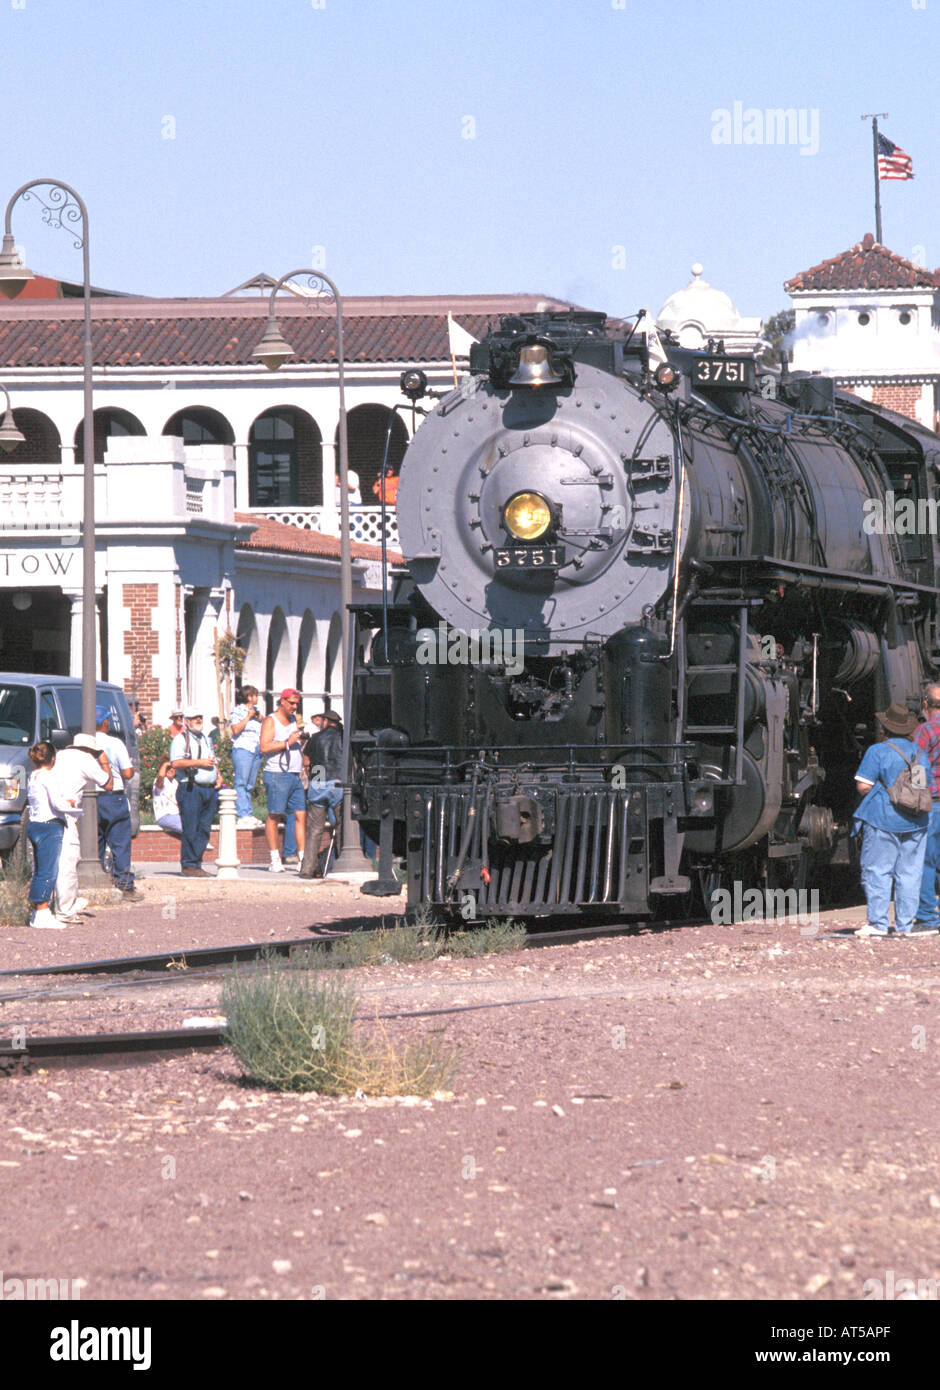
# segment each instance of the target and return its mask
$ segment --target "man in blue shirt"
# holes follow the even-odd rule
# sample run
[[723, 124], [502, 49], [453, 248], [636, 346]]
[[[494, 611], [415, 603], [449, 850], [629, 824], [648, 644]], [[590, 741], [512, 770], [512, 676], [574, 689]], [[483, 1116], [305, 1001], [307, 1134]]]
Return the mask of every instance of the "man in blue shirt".
[[133, 764], [123, 741], [109, 733], [110, 712], [107, 706], [97, 705], [95, 714], [98, 747], [107, 754], [113, 781], [113, 789], [108, 792], [101, 791], [98, 795], [98, 836], [99, 858], [104, 870], [106, 849], [111, 849], [113, 882], [122, 893], [124, 901], [138, 902], [143, 900], [143, 895], [135, 890], [135, 880], [131, 865], [132, 849], [132, 830], [129, 806], [123, 786], [133, 779]]
[[894, 807], [887, 792], [910, 759], [919, 761], [926, 771], [928, 787], [930, 783], [930, 762], [911, 740], [918, 721], [905, 706], [893, 701], [885, 711], [876, 713], [879, 740], [866, 750], [856, 775], [856, 786], [863, 799], [855, 814], [856, 825], [865, 825], [861, 859], [861, 879], [866, 896], [868, 922], [855, 934], [868, 937], [887, 937], [889, 933], [889, 910], [893, 887], [895, 906], [895, 933], [900, 936], [911, 932], [919, 899], [927, 837], [929, 814], [909, 815]]

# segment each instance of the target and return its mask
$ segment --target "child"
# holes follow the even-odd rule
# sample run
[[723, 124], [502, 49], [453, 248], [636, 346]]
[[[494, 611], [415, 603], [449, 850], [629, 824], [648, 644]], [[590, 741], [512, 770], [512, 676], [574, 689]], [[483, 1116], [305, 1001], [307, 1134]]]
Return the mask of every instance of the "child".
[[177, 802], [175, 774], [175, 768], [169, 759], [164, 759], [159, 766], [157, 776], [153, 785], [152, 794], [154, 813], [157, 825], [176, 837], [182, 838], [182, 825]]

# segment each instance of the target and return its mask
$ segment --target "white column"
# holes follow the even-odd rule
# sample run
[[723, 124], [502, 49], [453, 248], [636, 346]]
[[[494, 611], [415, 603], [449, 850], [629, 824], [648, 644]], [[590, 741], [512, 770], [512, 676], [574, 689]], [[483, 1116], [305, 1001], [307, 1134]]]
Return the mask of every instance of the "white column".
[[[72, 592], [63, 590], [64, 596], [68, 598], [71, 604], [70, 619], [70, 646], [69, 675], [78, 678], [82, 677], [82, 643], [83, 597], [81, 592]], [[95, 676], [98, 681], [101, 677], [101, 629], [100, 618], [96, 611], [95, 634], [96, 667]], [[96, 598], [101, 597], [96, 592]]]
[[326, 534], [340, 536], [340, 516], [336, 503], [336, 476], [339, 470], [338, 447], [332, 444], [332, 432], [329, 440], [324, 438], [322, 447], [323, 457], [323, 491], [324, 503], [320, 529]]
[[247, 511], [250, 505], [249, 466], [249, 447], [247, 443], [234, 445], [235, 459], [235, 510]]
[[80, 678], [82, 661], [82, 636], [83, 602], [81, 593], [73, 593], [64, 591], [65, 596], [69, 599], [71, 607], [70, 612], [70, 643], [69, 676]]

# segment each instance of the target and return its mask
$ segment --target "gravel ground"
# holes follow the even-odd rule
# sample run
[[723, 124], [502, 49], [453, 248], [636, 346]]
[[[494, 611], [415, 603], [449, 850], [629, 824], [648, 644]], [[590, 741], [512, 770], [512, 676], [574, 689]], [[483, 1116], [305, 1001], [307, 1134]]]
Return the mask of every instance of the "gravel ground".
[[[367, 968], [347, 974], [362, 996], [362, 1015], [458, 1007], [462, 1012], [385, 1023], [393, 1040], [432, 1034], [460, 1051], [453, 1092], [425, 1100], [273, 1095], [245, 1085], [231, 1053], [192, 1054], [144, 1065], [56, 1070], [1, 1081], [6, 1123], [0, 1142], [0, 1189], [19, 1216], [0, 1233], [0, 1265], [6, 1276], [82, 1278], [84, 1298], [177, 1299], [862, 1299], [869, 1279], [940, 1278], [934, 1229], [940, 1207], [936, 1105], [940, 937], [868, 942], [846, 935], [864, 914], [852, 909], [823, 922], [835, 939], [807, 938], [788, 923], [674, 929], [488, 959]], [[166, 948], [264, 937], [268, 925], [244, 890], [224, 905], [197, 882], [168, 922], [161, 902], [97, 913], [95, 953]], [[213, 1011], [220, 984], [204, 981], [67, 1000], [18, 1002], [0, 1010], [2, 1032], [30, 1017], [30, 1030], [178, 1026], [185, 1013]], [[299, 936], [357, 901], [350, 889], [293, 886], [278, 892], [275, 935]], [[79, 930], [52, 937], [43, 959], [80, 959]], [[7, 965], [22, 946], [0, 932]]]
[[271, 939], [312, 936], [331, 922], [354, 913], [365, 927], [380, 926], [382, 918], [395, 918], [404, 912], [404, 898], [368, 899], [357, 888], [332, 880], [310, 883], [289, 872], [275, 877], [257, 872], [239, 882], [220, 882], [213, 879], [187, 879], [166, 871], [137, 881], [145, 902], [90, 909], [79, 924], [57, 931], [0, 925], [0, 970], [94, 960], [110, 957], [164, 952]]

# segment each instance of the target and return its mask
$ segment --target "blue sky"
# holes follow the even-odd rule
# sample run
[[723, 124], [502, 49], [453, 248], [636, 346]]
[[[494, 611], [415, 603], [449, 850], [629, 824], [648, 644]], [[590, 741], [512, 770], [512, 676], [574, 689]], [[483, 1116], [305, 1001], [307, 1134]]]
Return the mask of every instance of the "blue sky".
[[[20, 183], [49, 173], [75, 185], [89, 204], [93, 282], [145, 294], [198, 295], [222, 292], [262, 269], [278, 275], [319, 255], [344, 294], [540, 291], [623, 315], [647, 304], [655, 311], [701, 259], [707, 280], [730, 293], [742, 314], [766, 316], [785, 305], [783, 279], [849, 246], [874, 227], [871, 134], [860, 113], [888, 111], [882, 130], [913, 157], [915, 180], [881, 184], [885, 243], [904, 255], [940, 265], [940, 199], [937, 181], [939, 0], [550, 0], [156, 0], [0, 0], [0, 34], [5, 60], [0, 195], [5, 201]], [[790, 108], [803, 113], [805, 139], [782, 143], [715, 143], [719, 112], [737, 103], [745, 109]], [[80, 260], [65, 234], [44, 230], [34, 207], [18, 204], [13, 228], [35, 270], [79, 278]]]

